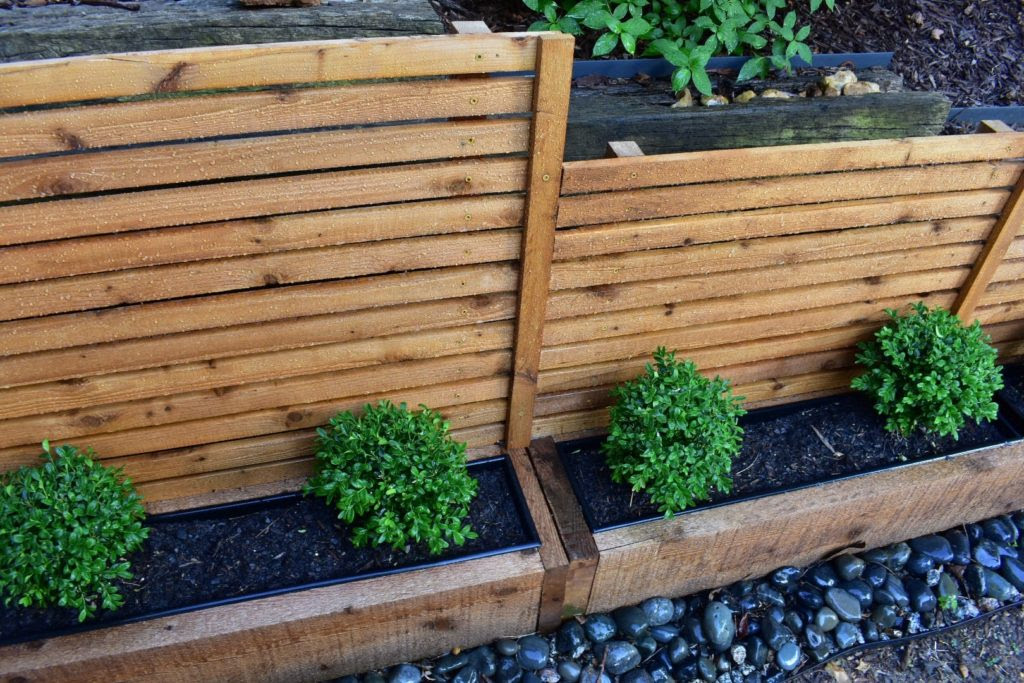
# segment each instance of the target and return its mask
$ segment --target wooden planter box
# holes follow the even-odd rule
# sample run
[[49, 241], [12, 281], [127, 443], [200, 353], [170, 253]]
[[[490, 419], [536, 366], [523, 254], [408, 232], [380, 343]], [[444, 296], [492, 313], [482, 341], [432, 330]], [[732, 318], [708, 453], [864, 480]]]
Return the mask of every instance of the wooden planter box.
[[1024, 508], [1024, 439], [948, 457], [906, 465], [756, 499], [686, 513], [670, 518], [589, 534], [579, 506], [565, 494], [571, 489], [551, 439], [540, 439], [532, 444], [529, 451], [567, 547], [573, 548], [576, 585], [571, 611], [602, 612], [658, 595], [673, 596], [689, 594], [742, 579], [759, 577], [782, 565], [806, 565], [848, 551], [864, 550]]

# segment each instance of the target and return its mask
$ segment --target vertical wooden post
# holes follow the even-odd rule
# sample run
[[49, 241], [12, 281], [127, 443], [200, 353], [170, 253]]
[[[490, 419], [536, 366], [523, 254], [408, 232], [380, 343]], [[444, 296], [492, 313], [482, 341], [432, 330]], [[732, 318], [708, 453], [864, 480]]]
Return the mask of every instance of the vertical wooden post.
[[543, 330], [549, 287], [570, 89], [574, 42], [572, 36], [556, 33], [538, 34], [536, 77], [534, 90], [533, 119], [522, 243], [517, 321], [513, 354], [513, 370], [507, 432], [507, 447], [524, 448], [530, 444]]
[[[983, 249], [960, 291], [952, 309], [967, 325], [974, 320], [974, 312], [1013, 240], [1019, 233], [1024, 222], [1024, 173], [1022, 173], [1004, 207], [1001, 215], [991, 231]], [[984, 121], [979, 125], [978, 132], [992, 132], [997, 133], [1012, 129], [998, 121]]]

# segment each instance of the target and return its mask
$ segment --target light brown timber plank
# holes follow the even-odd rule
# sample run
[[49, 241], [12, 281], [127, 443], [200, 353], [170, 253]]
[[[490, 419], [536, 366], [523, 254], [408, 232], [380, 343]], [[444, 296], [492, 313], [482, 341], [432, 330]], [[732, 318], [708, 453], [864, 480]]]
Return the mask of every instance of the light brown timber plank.
[[759, 208], [917, 194], [925, 187], [930, 193], [1009, 187], [1016, 183], [1024, 163], [1016, 161], [996, 161], [928, 167], [917, 167], [848, 172], [832, 174], [735, 181], [563, 197], [560, 202], [558, 226], [562, 227]]
[[524, 448], [529, 445], [541, 342], [549, 284], [556, 218], [558, 212], [561, 169], [569, 102], [574, 42], [572, 36], [561, 34], [544, 34], [537, 43], [537, 72], [526, 203], [520, 259], [519, 298], [513, 353], [513, 372], [506, 442], [510, 448]]
[[535, 67], [537, 42], [543, 34], [505, 34], [318, 41], [196, 48], [76, 57], [0, 64], [0, 108], [147, 94], [365, 79], [404, 78], [471, 73], [530, 71]]
[[521, 191], [525, 183], [526, 160], [515, 158], [490, 159], [408, 164], [390, 167], [311, 173], [282, 177], [214, 183], [197, 186], [147, 190], [89, 197], [37, 201], [0, 207], [0, 245], [5, 245], [260, 216], [423, 199]]
[[749, 148], [666, 154], [640, 158], [575, 161], [566, 163], [562, 191], [564, 195], [694, 183], [898, 167], [1000, 160], [1024, 157], [1024, 132], [1007, 136], [994, 136], [981, 139], [966, 135], [824, 143], [758, 148]]
[[415, 124], [167, 145], [152, 146], [0, 162], [0, 202], [84, 193], [303, 171], [517, 153], [526, 150], [530, 120], [506, 118], [492, 120]]
[[504, 229], [461, 234], [439, 235], [317, 248], [157, 266], [0, 286], [0, 320], [10, 320], [230, 291], [335, 279], [360, 277], [400, 271], [440, 268], [515, 260], [519, 254], [520, 229]]
[[431, 80], [228, 93], [215, 95], [58, 108], [0, 115], [0, 157], [8, 157], [184, 139], [195, 139], [358, 124], [390, 123], [409, 119], [411, 114], [424, 119], [530, 112], [533, 86], [532, 78], [492, 78], [457, 80]]

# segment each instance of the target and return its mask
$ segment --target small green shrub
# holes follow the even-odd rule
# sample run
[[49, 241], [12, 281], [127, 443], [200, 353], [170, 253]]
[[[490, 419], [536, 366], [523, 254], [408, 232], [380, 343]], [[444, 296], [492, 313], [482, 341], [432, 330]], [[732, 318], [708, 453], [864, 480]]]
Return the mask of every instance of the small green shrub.
[[0, 590], [5, 605], [50, 607], [57, 606], [77, 609], [80, 622], [92, 616], [99, 606], [112, 611], [122, 605], [123, 599], [115, 585], [115, 580], [132, 578], [126, 556], [139, 547], [148, 535], [148, 529], [141, 524], [145, 514], [140, 498], [120, 470], [106, 467], [92, 459], [92, 450], [81, 452], [72, 445], [61, 446], [52, 451], [48, 442], [43, 442], [42, 465], [22, 468], [0, 475]]
[[731, 458], [740, 451], [743, 432], [737, 419], [746, 413], [739, 405], [743, 398], [732, 396], [728, 381], [716, 377], [713, 381], [701, 376], [693, 362], [677, 362], [674, 354], [661, 347], [654, 354], [655, 365], [646, 365], [645, 374], [616, 388], [612, 393], [615, 403], [611, 410], [611, 424], [603, 450], [615, 481], [630, 484], [635, 492], [644, 491], [666, 516], [709, 498], [712, 488], [726, 493], [731, 490]]
[[998, 408], [992, 397], [1003, 385], [1001, 370], [996, 364], [997, 353], [977, 321], [965, 328], [957, 316], [941, 308], [930, 309], [919, 301], [906, 316], [887, 309], [891, 321], [876, 334], [874, 340], [860, 343], [857, 361], [867, 371], [852, 382], [852, 387], [873, 395], [877, 412], [886, 419], [886, 429], [906, 435], [918, 428], [941, 435], [957, 437], [967, 418], [978, 420], [995, 420]]
[[[757, 76], [766, 77], [772, 68], [791, 71], [791, 59], [798, 55], [810, 64], [813, 56], [805, 41], [810, 33], [810, 26], [798, 27], [796, 11], [780, 15], [789, 5], [786, 0], [523, 0], [527, 7], [544, 16], [529, 27], [530, 31], [545, 30], [561, 31], [579, 36], [587, 29], [600, 32], [592, 51], [594, 56], [607, 55], [620, 46], [629, 54], [641, 53], [646, 56], [662, 56], [676, 67], [672, 76], [673, 89], [678, 92], [692, 82], [700, 92], [710, 95], [713, 88], [705, 67], [715, 54], [739, 55], [748, 54], [758, 55], [746, 62], [739, 74], [740, 81]], [[809, 0], [809, 8], [814, 13], [823, 4], [834, 10], [835, 0]]]
[[352, 526], [352, 543], [357, 546], [389, 544], [397, 550], [413, 542], [425, 542], [432, 554], [439, 553], [453, 542], [459, 546], [476, 535], [465, 521], [478, 484], [466, 471], [465, 444], [454, 441], [448, 434], [449, 426], [438, 413], [423, 406], [419, 412], [409, 411], [404, 403], [399, 406], [384, 400], [375, 406], [367, 405], [359, 417], [347, 411], [330, 419], [330, 429], [318, 429], [317, 470], [305, 487], [305, 492], [321, 497], [338, 510], [338, 517]]

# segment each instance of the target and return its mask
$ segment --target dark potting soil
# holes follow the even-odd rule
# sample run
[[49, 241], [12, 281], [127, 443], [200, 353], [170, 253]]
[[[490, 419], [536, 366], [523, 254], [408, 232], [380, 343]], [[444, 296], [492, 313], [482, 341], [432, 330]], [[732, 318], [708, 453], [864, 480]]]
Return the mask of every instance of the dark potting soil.
[[1006, 403], [1020, 416], [1024, 418], [1024, 363], [1003, 366], [1003, 373], [1004, 387], [999, 393], [1001, 399]]
[[[806, 485], [893, 465], [967, 450], [997, 443], [1013, 436], [1006, 427], [997, 422], [969, 423], [961, 430], [958, 441], [948, 437], [934, 437], [918, 434], [903, 438], [886, 431], [868, 399], [856, 393], [837, 397], [753, 411], [740, 420], [745, 434], [741, 453], [732, 460], [733, 489], [730, 494], [713, 493], [712, 500], [690, 510], [792, 487]], [[662, 517], [645, 493], [633, 493], [629, 485], [614, 483], [600, 448], [603, 436], [558, 444], [559, 454], [591, 525], [599, 529]]]
[[[534, 540], [523, 519], [503, 460], [472, 465], [469, 471], [478, 482], [478, 493], [470, 508], [469, 523], [479, 536], [438, 556], [430, 555], [424, 546], [414, 546], [407, 552], [381, 548], [353, 548], [345, 524], [337, 519], [335, 512], [317, 498], [300, 498], [280, 505], [223, 518], [197, 518], [174, 520], [151, 519], [151, 533], [141, 549], [131, 557], [133, 577], [118, 586], [125, 600], [122, 608], [114, 612], [102, 612], [84, 624], [118, 621], [204, 603], [349, 576], [366, 574], [463, 557], [530, 543]], [[0, 608], [0, 642], [78, 627], [77, 612], [68, 609]]]

